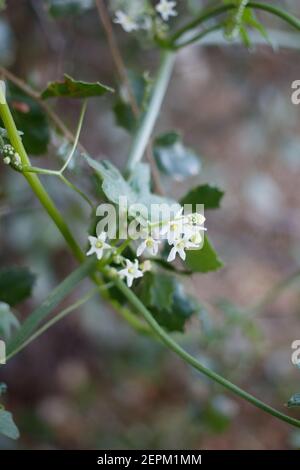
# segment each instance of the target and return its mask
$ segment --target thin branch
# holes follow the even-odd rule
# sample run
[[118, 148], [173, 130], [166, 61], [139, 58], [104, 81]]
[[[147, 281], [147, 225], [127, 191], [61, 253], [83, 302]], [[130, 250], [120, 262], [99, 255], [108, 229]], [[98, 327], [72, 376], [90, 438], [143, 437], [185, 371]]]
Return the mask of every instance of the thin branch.
[[171, 76], [175, 60], [175, 53], [170, 51], [165, 51], [162, 55], [160, 65], [147, 109], [141, 121], [131, 146], [130, 152], [127, 165], [127, 169], [129, 172], [133, 170], [136, 164], [142, 160], [157, 119], [161, 109], [162, 102], [166, 92]]
[[95, 1], [99, 16], [105, 32], [116, 70], [118, 74], [120, 80], [126, 88], [131, 107], [135, 117], [139, 117], [139, 108], [137, 103], [129, 81], [127, 74], [125, 65], [117, 43], [111, 23], [108, 13], [103, 0], [95, 0]]
[[[126, 90], [128, 97], [130, 106], [136, 119], [140, 116], [140, 111], [130, 83], [128, 77], [125, 65], [119, 48], [115, 37], [112, 25], [103, 0], [95, 0], [96, 5], [100, 19], [104, 29], [117, 73]], [[149, 142], [146, 151], [146, 157], [150, 165], [155, 189], [157, 193], [162, 194], [164, 193], [160, 180], [160, 174], [153, 156], [151, 141]]]
[[[50, 106], [45, 101], [40, 98], [40, 94], [31, 87], [23, 80], [13, 74], [13, 73], [2, 67], [0, 67], [0, 73], [3, 77], [7, 79], [13, 83], [22, 90], [30, 97], [39, 103], [39, 104], [57, 128], [64, 136], [68, 141], [73, 143], [75, 140], [75, 136]], [[88, 153], [84, 146], [79, 142], [78, 146], [81, 152]]]
[[281, 412], [263, 402], [210, 369], [201, 364], [198, 360], [182, 348], [157, 322], [150, 312], [134, 293], [134, 292], [127, 287], [122, 280], [119, 279], [115, 281], [116, 285], [129, 301], [136, 309], [148, 324], [155, 334], [167, 348], [171, 350], [181, 358], [185, 362], [200, 372], [228, 390], [247, 401], [258, 408], [275, 417], [300, 429], [300, 421]]

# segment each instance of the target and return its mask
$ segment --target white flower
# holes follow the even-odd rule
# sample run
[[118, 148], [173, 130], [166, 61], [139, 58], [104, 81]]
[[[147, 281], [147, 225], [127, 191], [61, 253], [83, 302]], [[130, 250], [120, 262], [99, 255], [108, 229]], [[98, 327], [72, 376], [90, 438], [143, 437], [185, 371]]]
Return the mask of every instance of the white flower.
[[184, 217], [182, 216], [183, 208], [181, 208], [176, 214], [173, 220], [172, 220], [166, 224], [161, 228], [161, 235], [167, 235], [166, 237], [168, 241], [169, 244], [173, 244], [175, 240], [176, 240], [182, 235], [183, 231], [184, 221]]
[[131, 32], [135, 30], [138, 30], [139, 28], [138, 24], [134, 21], [132, 17], [120, 10], [118, 10], [115, 15], [116, 15], [113, 21], [117, 24], [120, 24], [125, 31], [127, 32]]
[[193, 248], [197, 248], [197, 245], [193, 243], [189, 240], [186, 238], [182, 237], [174, 241], [173, 246], [169, 254], [167, 261], [170, 262], [174, 261], [176, 257], [177, 252], [183, 261], [186, 259], [186, 255], [185, 250], [188, 249]]
[[159, 4], [156, 5], [156, 9], [160, 14], [162, 18], [164, 21], [168, 21], [169, 17], [176, 16], [177, 16], [177, 13], [175, 9], [176, 5], [176, 1], [162, 0], [160, 0]]
[[140, 265], [140, 269], [141, 268], [143, 273], [148, 272], [146, 271], [151, 271], [152, 269], [152, 264], [150, 260], [146, 260]]
[[119, 276], [122, 278], [126, 277], [126, 279], [128, 287], [131, 287], [133, 283], [133, 280], [139, 278], [143, 276], [143, 273], [139, 268], [138, 260], [136, 259], [133, 264], [129, 259], [126, 259], [126, 268], [123, 269], [118, 272]]
[[192, 234], [189, 238], [190, 241], [195, 245], [196, 245], [200, 246], [203, 240], [203, 236], [202, 236], [201, 232], [197, 231], [196, 232]]
[[206, 219], [205, 218], [202, 214], [198, 213], [191, 213], [193, 214], [189, 214], [186, 218], [189, 224], [195, 225], [199, 225], [202, 226]]
[[101, 259], [103, 255], [103, 251], [106, 249], [110, 249], [111, 248], [109, 244], [105, 243], [105, 241], [107, 237], [107, 233], [103, 232], [97, 237], [91, 236], [87, 237], [89, 241], [91, 246], [89, 250], [85, 255], [89, 256], [95, 253], [97, 257], [98, 261], [99, 260]]
[[150, 254], [154, 256], [157, 255], [159, 247], [160, 241], [156, 240], [150, 236], [147, 239], [143, 240], [143, 242], [138, 246], [137, 251], [136, 253], [138, 257], [142, 255], [142, 254], [145, 250]]
[[199, 239], [201, 244], [202, 238], [201, 231], [206, 231], [206, 229], [203, 225], [206, 219], [205, 218], [202, 214], [198, 213], [192, 213], [194, 214], [190, 214], [184, 218], [183, 233], [183, 235], [187, 238], [191, 239], [195, 244], [198, 241], [193, 241]]

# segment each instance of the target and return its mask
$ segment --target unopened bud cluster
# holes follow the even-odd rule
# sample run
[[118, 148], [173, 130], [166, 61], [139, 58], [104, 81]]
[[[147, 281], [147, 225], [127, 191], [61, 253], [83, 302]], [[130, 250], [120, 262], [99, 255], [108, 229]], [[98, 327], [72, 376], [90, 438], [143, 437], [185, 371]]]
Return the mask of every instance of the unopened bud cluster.
[[1, 149], [1, 152], [3, 156], [3, 161], [6, 165], [10, 165], [15, 169], [19, 171], [23, 170], [22, 169], [22, 164], [20, 156], [15, 150], [13, 146], [9, 144], [5, 144]]

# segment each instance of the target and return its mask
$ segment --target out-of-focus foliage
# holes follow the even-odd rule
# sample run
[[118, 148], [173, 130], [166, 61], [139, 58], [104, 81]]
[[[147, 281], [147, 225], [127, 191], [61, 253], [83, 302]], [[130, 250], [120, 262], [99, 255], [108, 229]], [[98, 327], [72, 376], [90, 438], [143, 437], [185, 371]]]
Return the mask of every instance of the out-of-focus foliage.
[[32, 274], [30, 270], [26, 268], [12, 267], [5, 268], [1, 268], [0, 273], [0, 301], [4, 302], [12, 306], [13, 306], [22, 301], [31, 295], [32, 289], [34, 285], [36, 277]]

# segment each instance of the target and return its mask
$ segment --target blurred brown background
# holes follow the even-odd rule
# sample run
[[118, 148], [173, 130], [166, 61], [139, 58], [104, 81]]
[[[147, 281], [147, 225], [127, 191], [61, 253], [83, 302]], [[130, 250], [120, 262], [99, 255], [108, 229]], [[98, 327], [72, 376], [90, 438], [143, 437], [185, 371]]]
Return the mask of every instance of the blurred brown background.
[[[291, 364], [291, 342], [299, 337], [299, 284], [295, 283], [262, 311], [244, 328], [245, 309], [259, 301], [273, 285], [299, 268], [300, 260], [300, 108], [291, 103], [291, 82], [300, 78], [299, 51], [274, 51], [266, 45], [249, 52], [242, 46], [189, 47], [179, 54], [175, 71], [156, 131], [182, 130], [185, 142], [199, 153], [202, 163], [202, 173], [180, 185], [167, 179], [164, 183], [171, 195], [180, 196], [199, 182], [215, 183], [226, 191], [222, 209], [208, 215], [207, 224], [210, 235], [226, 265], [220, 272], [194, 277], [190, 290], [204, 306], [202, 312], [181, 342], [193, 354], [258, 397], [284, 411], [284, 404], [292, 394], [300, 390], [300, 372]], [[8, 384], [7, 406], [13, 413], [21, 431], [21, 439], [16, 443], [0, 438], [0, 448], [112, 449], [116, 448], [189, 449], [292, 449], [300, 447], [300, 433], [228, 394], [188, 368], [160, 345], [136, 335], [98, 297], [45, 334], [2, 369], [0, 379]], [[78, 79], [97, 80], [116, 86], [115, 75], [109, 50], [95, 10], [88, 10], [84, 15], [55, 21], [48, 16], [42, 1], [8, 0], [8, 9], [0, 18], [0, 63], [41, 90], [50, 79], [58, 79], [65, 71]], [[73, 267], [74, 263], [55, 228], [42, 211], [21, 177], [1, 165], [0, 184], [0, 265], [29, 265], [39, 276], [33, 298], [20, 309], [20, 318], [26, 316]], [[109, 158], [122, 169], [130, 140], [125, 132], [116, 126], [111, 109], [111, 97], [91, 101], [81, 140], [95, 158]], [[56, 183], [48, 178], [45, 182], [71, 224], [78, 239], [84, 240], [89, 221], [86, 209], [68, 190], [57, 190]], [[129, 68], [154, 73], [158, 54], [149, 48], [142, 48], [116, 25], [115, 30]], [[80, 106], [71, 102], [59, 102], [56, 107], [68, 124], [74, 129]], [[48, 157], [34, 158], [37, 166], [55, 166], [55, 152], [50, 150]], [[300, 15], [298, 1], [284, 2], [294, 13]], [[277, 22], [268, 21], [271, 27], [278, 27]], [[229, 309], [238, 310], [235, 317]], [[300, 417], [294, 409], [291, 415]]]

